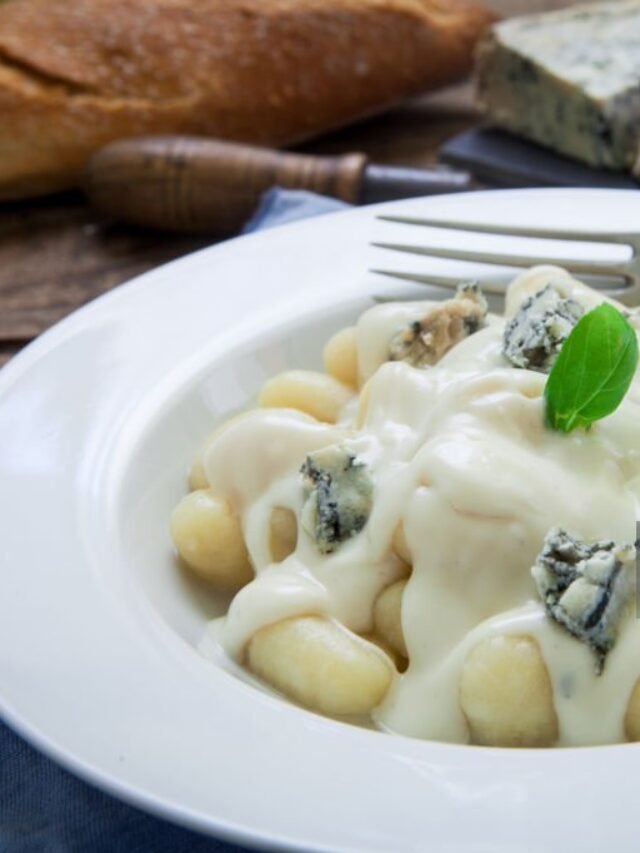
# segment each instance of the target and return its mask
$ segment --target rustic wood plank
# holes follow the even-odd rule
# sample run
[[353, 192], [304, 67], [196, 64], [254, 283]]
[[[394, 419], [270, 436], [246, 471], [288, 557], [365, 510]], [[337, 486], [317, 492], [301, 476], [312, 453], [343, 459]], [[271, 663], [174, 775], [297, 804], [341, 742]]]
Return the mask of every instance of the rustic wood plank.
[[164, 262], [201, 247], [211, 241], [202, 238], [186, 237], [164, 238], [155, 233], [126, 229], [99, 223], [80, 196], [72, 195], [58, 198], [0, 207], [0, 341], [27, 341], [74, 309], [118, 284]]

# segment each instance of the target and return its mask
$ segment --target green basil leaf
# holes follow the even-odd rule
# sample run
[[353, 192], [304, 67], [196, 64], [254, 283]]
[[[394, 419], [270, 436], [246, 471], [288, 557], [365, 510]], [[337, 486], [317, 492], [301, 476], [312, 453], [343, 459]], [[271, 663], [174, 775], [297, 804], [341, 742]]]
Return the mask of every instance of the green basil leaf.
[[612, 413], [620, 405], [633, 379], [638, 362], [638, 344], [635, 331], [619, 311], [607, 303], [603, 303], [580, 319], [565, 341], [549, 375], [544, 391], [547, 424], [554, 429], [567, 433], [578, 427], [588, 428], [592, 423]]

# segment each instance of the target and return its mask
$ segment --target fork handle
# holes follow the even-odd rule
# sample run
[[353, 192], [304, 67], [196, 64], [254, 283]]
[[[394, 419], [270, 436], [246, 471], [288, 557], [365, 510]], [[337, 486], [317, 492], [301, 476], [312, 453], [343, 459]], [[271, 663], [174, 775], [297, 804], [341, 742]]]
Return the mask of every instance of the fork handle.
[[183, 136], [158, 136], [119, 141], [109, 145], [90, 158], [86, 172], [85, 189], [95, 208], [109, 217], [137, 225], [167, 230], [227, 234], [236, 232], [254, 211], [263, 192], [273, 186], [310, 190], [353, 203], [358, 201], [367, 158], [364, 154], [355, 153], [334, 157], [322, 157], [284, 152], [209, 139]]

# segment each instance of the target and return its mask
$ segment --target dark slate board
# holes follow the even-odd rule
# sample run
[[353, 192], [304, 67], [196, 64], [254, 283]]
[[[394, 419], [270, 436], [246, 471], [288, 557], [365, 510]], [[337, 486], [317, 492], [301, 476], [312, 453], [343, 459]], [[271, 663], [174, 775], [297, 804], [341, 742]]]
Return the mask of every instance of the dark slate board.
[[470, 171], [478, 180], [490, 185], [505, 187], [537, 187], [552, 186], [638, 189], [640, 184], [628, 174], [589, 167], [500, 130], [489, 128], [478, 128], [463, 133], [450, 139], [439, 151], [442, 162]]

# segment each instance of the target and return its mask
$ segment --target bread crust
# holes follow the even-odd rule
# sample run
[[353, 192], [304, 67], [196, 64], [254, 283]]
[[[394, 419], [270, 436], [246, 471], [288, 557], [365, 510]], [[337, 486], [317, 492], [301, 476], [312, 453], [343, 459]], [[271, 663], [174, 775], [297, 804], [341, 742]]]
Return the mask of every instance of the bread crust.
[[271, 145], [290, 144], [381, 109], [400, 98], [461, 78], [470, 70], [474, 45], [493, 17], [489, 10], [457, 0], [197, 0], [6, 0], [0, 10], [0, 198], [13, 198], [55, 190], [78, 183], [88, 155], [113, 139], [152, 133], [190, 133]]

